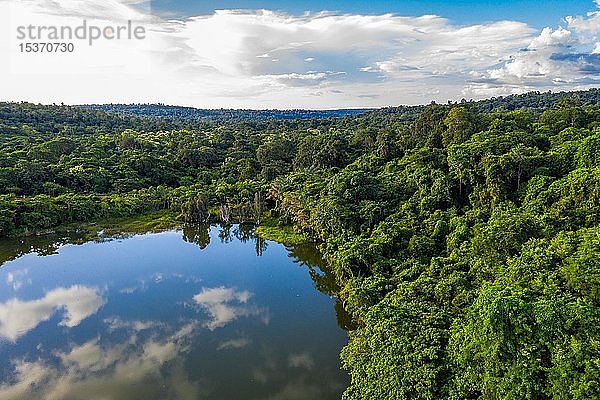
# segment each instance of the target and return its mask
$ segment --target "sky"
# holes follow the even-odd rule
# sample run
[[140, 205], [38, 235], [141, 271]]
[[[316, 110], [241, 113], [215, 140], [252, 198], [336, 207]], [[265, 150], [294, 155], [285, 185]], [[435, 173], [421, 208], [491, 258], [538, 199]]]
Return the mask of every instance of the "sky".
[[442, 16], [457, 24], [474, 24], [504, 19], [526, 22], [532, 26], [540, 29], [547, 26], [554, 26], [561, 23], [566, 13], [583, 15], [590, 10], [590, 0], [515, 0], [509, 1], [487, 0], [407, 0], [385, 1], [378, 0], [370, 1], [342, 0], [268, 1], [255, 0], [249, 1], [222, 0], [217, 1], [176, 0], [154, 0], [151, 7], [156, 11], [181, 17], [210, 14], [219, 9], [266, 9], [293, 14], [302, 14], [306, 11], [316, 12], [325, 10], [345, 13], [374, 15], [392, 13], [398, 15], [414, 17], [429, 14]]
[[[160, 103], [208, 108], [305, 108], [316, 109], [372, 107], [479, 99], [532, 91], [582, 90], [600, 86], [600, 0], [430, 1], [283, 1], [218, 1], [158, 0], [148, 3], [141, 0], [0, 0], [0, 53], [6, 56], [0, 64], [0, 100], [74, 104], [93, 103]], [[85, 20], [86, 30], [92, 26], [111, 31], [123, 26], [125, 36], [118, 39], [102, 37], [95, 40], [74, 38], [22, 37], [24, 27], [81, 27]], [[73, 52], [29, 53], [23, 51], [26, 44], [41, 41], [72, 43]], [[144, 29], [143, 39], [129, 38], [125, 29], [128, 25]]]

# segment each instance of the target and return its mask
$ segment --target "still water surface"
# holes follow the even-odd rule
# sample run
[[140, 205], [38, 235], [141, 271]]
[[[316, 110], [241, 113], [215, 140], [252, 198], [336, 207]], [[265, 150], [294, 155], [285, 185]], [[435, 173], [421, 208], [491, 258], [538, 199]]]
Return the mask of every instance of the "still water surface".
[[227, 228], [213, 226], [134, 236], [127, 238], [88, 242], [74, 238], [47, 238], [0, 242], [0, 346], [0, 399], [100, 399], [104, 400], [169, 399], [338, 399], [348, 382], [347, 376], [341, 371], [338, 354], [347, 340], [344, 318], [332, 295], [334, 290], [315, 250], [309, 246], [289, 247], [255, 238], [251, 229], [234, 226]]

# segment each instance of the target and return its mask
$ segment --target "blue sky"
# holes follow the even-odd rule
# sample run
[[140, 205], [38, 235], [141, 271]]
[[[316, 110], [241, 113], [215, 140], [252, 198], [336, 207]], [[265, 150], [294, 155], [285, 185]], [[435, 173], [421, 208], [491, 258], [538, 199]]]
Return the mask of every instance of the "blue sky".
[[560, 24], [567, 13], [575, 15], [583, 15], [590, 10], [590, 0], [518, 0], [504, 1], [482, 0], [408, 0], [386, 1], [377, 0], [367, 1], [345, 0], [266, 1], [256, 0], [246, 1], [232, 0], [210, 1], [184, 0], [152, 0], [152, 7], [160, 11], [166, 11], [182, 16], [190, 16], [213, 13], [215, 9], [262, 9], [277, 10], [292, 14], [300, 14], [306, 11], [317, 12], [325, 10], [356, 14], [380, 14], [391, 13], [407, 16], [418, 16], [426, 14], [433, 14], [442, 16], [457, 24], [472, 24], [505, 19], [525, 22], [540, 29], [547, 26], [556, 26]]
[[[157, 0], [151, 2], [152, 12], [139, 8], [139, 0], [0, 0], [0, 53], [8, 56], [9, 63], [0, 63], [0, 100], [77, 104], [86, 103], [162, 103], [211, 108], [356, 108], [478, 99], [535, 91], [584, 90], [600, 86], [600, 0], [494, 1], [489, 0], [375, 1], [306, 0], [300, 2], [223, 0], [219, 1]], [[75, 43], [73, 54], [24, 54], [18, 51], [20, 43], [15, 37], [16, 27], [37, 21], [42, 25], [79, 25], [83, 19], [96, 26], [117, 25], [129, 20], [146, 28], [148, 36], [142, 41], [96, 40], [91, 47], [84, 41]]]

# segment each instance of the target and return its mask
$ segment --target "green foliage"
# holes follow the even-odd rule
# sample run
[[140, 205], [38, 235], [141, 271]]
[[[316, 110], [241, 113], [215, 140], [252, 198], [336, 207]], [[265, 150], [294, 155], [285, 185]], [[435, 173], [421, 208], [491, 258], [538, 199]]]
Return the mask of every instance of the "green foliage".
[[204, 247], [209, 239], [195, 231], [192, 226], [212, 221], [262, 223], [257, 232], [266, 238], [291, 243], [317, 239], [339, 288], [341, 303], [356, 322], [341, 358], [352, 379], [344, 399], [483, 399], [600, 399], [600, 90], [573, 93], [537, 93], [456, 104], [389, 108], [336, 119], [268, 121], [269, 112], [238, 118], [222, 109], [212, 121], [199, 110], [173, 109], [188, 117], [162, 118], [168, 106], [105, 106], [119, 115], [62, 106], [0, 103], [0, 237], [49, 231], [64, 224], [132, 218], [141, 214], [155, 216], [138, 224], [151, 228], [169, 227], [175, 220], [189, 224], [185, 236]]
[[277, 220], [270, 219], [272, 220], [263, 221], [255, 230], [255, 234], [264, 239], [273, 241], [289, 245], [298, 245], [310, 242], [310, 238], [306, 235], [296, 232], [292, 225], [280, 225]]

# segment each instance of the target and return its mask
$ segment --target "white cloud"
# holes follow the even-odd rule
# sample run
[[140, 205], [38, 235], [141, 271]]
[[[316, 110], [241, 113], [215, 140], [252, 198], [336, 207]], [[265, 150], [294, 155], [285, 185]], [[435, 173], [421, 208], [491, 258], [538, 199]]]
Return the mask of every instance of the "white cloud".
[[[565, 19], [569, 27], [578, 32], [593, 34], [600, 32], [600, 11], [588, 12], [587, 16], [567, 16]], [[600, 1], [595, 1], [598, 8], [600, 8]]]
[[[403, 103], [416, 103], [511, 93], [531, 89], [558, 89], [581, 88], [595, 84], [595, 59], [559, 58], [564, 54], [598, 54], [597, 34], [600, 30], [600, 11], [593, 11], [584, 16], [566, 17], [565, 28], [547, 28], [539, 32], [519, 21], [502, 21], [458, 27], [440, 16], [404, 17], [390, 14], [380, 15], [335, 14], [326, 12], [296, 16], [267, 10], [248, 11], [226, 10], [186, 19], [167, 19], [149, 15], [132, 6], [133, 1], [115, 0], [89, 0], [84, 3], [71, 0], [40, 2], [9, 0], [0, 3], [0, 16], [10, 4], [12, 15], [1, 51], [12, 59], [13, 70], [0, 65], [0, 79], [3, 86], [2, 99], [76, 103], [89, 102], [160, 102], [209, 107], [250, 107], [254, 108], [291, 107], [319, 108], [357, 106], [380, 106]], [[20, 21], [40, 21], [75, 24], [91, 10], [97, 23], [118, 22], [131, 17], [148, 28], [148, 39], [133, 43], [126, 41], [100, 42], [92, 48], [78, 45], [78, 54], [44, 57], [43, 68], [18, 52], [13, 26]], [[48, 79], [48, 70], [55, 79]]]
[[549, 47], [556, 47], [567, 46], [575, 44], [573, 37], [572, 32], [568, 30], [561, 27], [555, 30], [547, 27], [543, 29], [540, 35], [532, 40], [527, 49], [534, 51], [545, 50]]
[[84, 286], [76, 285], [69, 288], [58, 288], [48, 292], [43, 298], [27, 301], [22, 301], [15, 298], [0, 304], [0, 336], [15, 342], [20, 337], [36, 327], [42, 322], [47, 320], [59, 309], [63, 311], [63, 317], [59, 325], [70, 327], [75, 327], [82, 321], [97, 311], [105, 303], [97, 290]]
[[207, 312], [210, 318], [205, 324], [208, 329], [212, 330], [223, 327], [229, 323], [241, 317], [256, 316], [260, 317], [265, 323], [269, 320], [266, 310], [254, 306], [248, 305], [248, 301], [252, 297], [252, 293], [245, 291], [238, 291], [232, 288], [221, 287], [205, 288], [199, 293], [193, 297], [193, 300]]
[[543, 84], [547, 82], [548, 77], [556, 77], [562, 73], [558, 70], [559, 66], [551, 60], [551, 55], [566, 46], [572, 44], [574, 40], [571, 32], [563, 28], [555, 30], [548, 28], [544, 28], [539, 36], [535, 37], [529, 44], [526, 49], [518, 53], [508, 62], [501, 67], [490, 72], [490, 78], [495, 79], [509, 81], [516, 83], [524, 83], [533, 79], [539, 79]]
[[590, 13], [587, 18], [580, 17], [576, 20], [572, 18], [567, 18], [569, 29], [560, 27], [558, 29], [544, 28], [539, 35], [531, 40], [527, 48], [513, 55], [510, 60], [500, 67], [489, 71], [488, 78], [497, 85], [519, 85], [533, 89], [548, 88], [568, 89], [573, 88], [584, 88], [588, 86], [594, 86], [600, 83], [600, 57], [595, 56], [597, 48], [586, 52], [586, 48], [589, 43], [589, 37], [576, 32], [592, 29], [588, 27], [594, 25], [598, 28], [600, 19], [588, 26], [591, 22], [600, 17], [600, 13]]
[[[566, 17], [567, 26], [554, 29], [547, 27], [542, 30], [539, 35], [533, 38], [525, 50], [512, 55], [510, 60], [500, 67], [490, 70], [488, 77], [497, 86], [505, 85], [510, 86], [520, 85], [532, 89], [583, 89], [596, 86], [600, 83], [599, 75], [600, 71], [600, 57], [596, 56], [600, 49], [595, 35], [600, 32], [600, 11], [593, 11], [586, 16]], [[600, 6], [597, 0], [596, 4]]]

